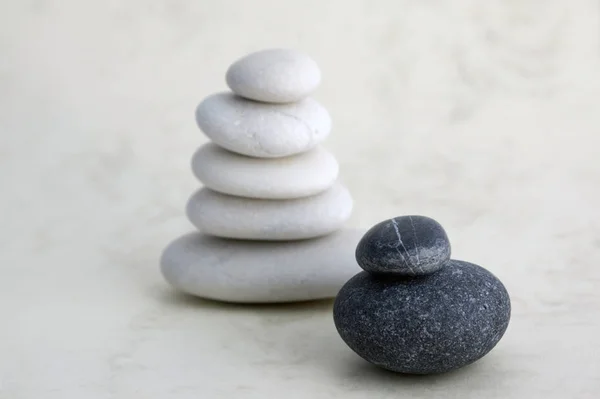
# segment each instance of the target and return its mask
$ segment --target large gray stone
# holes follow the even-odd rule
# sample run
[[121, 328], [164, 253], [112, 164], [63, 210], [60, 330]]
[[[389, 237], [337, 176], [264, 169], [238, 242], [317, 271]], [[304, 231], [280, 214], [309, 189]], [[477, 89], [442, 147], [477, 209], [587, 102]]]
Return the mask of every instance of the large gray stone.
[[511, 309], [509, 296], [503, 284], [493, 275], [482, 267], [462, 261], [450, 260], [441, 270], [429, 275], [412, 277], [383, 274], [377, 275], [366, 272], [361, 272], [348, 281], [340, 291], [334, 305], [334, 321], [339, 334], [351, 349], [369, 362], [392, 371], [414, 374], [428, 374], [445, 372], [465, 366], [483, 357], [498, 343], [508, 326]]

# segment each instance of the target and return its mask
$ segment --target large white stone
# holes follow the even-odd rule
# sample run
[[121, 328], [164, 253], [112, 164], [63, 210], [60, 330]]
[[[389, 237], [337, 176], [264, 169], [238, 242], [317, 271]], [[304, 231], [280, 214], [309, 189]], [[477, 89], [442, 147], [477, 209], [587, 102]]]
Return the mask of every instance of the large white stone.
[[314, 239], [288, 242], [263, 242], [232, 240], [212, 237], [196, 232], [185, 235], [172, 242], [163, 252], [160, 262], [161, 271], [165, 279], [178, 290], [193, 295], [221, 301], [255, 303], [300, 301], [334, 297], [344, 283], [361, 270], [358, 266], [354, 257], [355, 248], [365, 231], [358, 229], [343, 229], [338, 232], [324, 237]]
[[331, 128], [331, 119], [327, 110], [312, 98], [307, 98], [296, 103], [286, 104], [273, 104], [261, 103], [245, 99], [228, 92], [224, 92], [211, 95], [203, 100], [196, 109], [196, 121], [201, 130], [215, 143], [231, 151], [250, 156], [268, 158], [288, 156], [312, 149], [329, 135]]
[[233, 92], [243, 97], [254, 100], [275, 103], [286, 103], [298, 101], [306, 97], [316, 90], [321, 80], [321, 72], [316, 62], [306, 54], [298, 51], [286, 49], [269, 49], [249, 54], [232, 64], [229, 68], [226, 75], [226, 82]]
[[282, 200], [250, 199], [222, 194], [206, 188], [201, 189], [192, 195], [187, 204], [186, 211], [189, 220], [203, 233], [221, 237], [256, 240], [286, 240], [310, 238], [324, 235], [339, 229], [351, 214], [353, 202], [348, 190], [337, 181], [332, 187], [317, 195], [298, 199]]
[[309, 196], [317, 194], [332, 186], [338, 175], [339, 167], [337, 161], [331, 153], [319, 146], [307, 152], [289, 157], [265, 159], [255, 158], [237, 154], [226, 150], [213, 143], [207, 143], [198, 149], [192, 158], [191, 166], [194, 174], [206, 187], [219, 192], [232, 195], [252, 198], [275, 199], [291, 199]]

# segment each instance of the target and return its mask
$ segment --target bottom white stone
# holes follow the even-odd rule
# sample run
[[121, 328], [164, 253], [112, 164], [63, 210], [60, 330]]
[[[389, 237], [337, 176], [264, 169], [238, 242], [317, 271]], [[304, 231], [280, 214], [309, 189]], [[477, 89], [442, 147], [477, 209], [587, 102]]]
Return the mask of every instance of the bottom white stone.
[[161, 270], [164, 277], [172, 286], [181, 291], [192, 295], [220, 301], [243, 303], [265, 303], [303, 301], [335, 297], [344, 283], [361, 270], [355, 261], [355, 247], [366, 231], [362, 229], [343, 229], [330, 235], [308, 240], [280, 242], [232, 240], [208, 236], [197, 232], [187, 234], [170, 243], [163, 252], [160, 262]]

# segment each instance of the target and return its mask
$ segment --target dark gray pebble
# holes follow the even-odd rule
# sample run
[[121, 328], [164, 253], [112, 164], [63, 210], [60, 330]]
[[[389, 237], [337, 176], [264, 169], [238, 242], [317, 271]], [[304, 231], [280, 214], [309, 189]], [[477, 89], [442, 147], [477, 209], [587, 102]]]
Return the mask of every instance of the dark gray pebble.
[[428, 374], [445, 372], [465, 366], [483, 357], [498, 343], [508, 326], [511, 311], [510, 298], [503, 284], [492, 274], [482, 267], [462, 261], [451, 260], [439, 271], [428, 276], [402, 277], [386, 275], [375, 275], [365, 272], [359, 273], [346, 283], [337, 296], [334, 306], [334, 321], [337, 329], [342, 338], [352, 350], [371, 363], [393, 371], [414, 374]]
[[451, 249], [447, 235], [442, 226], [434, 220], [428, 217], [415, 215], [398, 217], [381, 222], [370, 229], [361, 240], [356, 249], [356, 258], [359, 265], [366, 271], [376, 273], [392, 273], [411, 276], [428, 274], [440, 270], [450, 257]]

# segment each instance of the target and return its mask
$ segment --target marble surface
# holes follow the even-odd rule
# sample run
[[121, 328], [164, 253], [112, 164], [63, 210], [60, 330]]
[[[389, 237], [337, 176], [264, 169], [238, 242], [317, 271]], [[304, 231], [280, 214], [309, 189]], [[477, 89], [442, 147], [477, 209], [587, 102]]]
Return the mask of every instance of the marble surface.
[[[0, 237], [0, 399], [59, 398], [365, 398], [597, 398], [600, 394], [600, 206], [600, 51], [600, 9], [592, 0], [505, 0], [369, 1], [347, 0], [290, 2], [278, 9], [268, 1], [10, 1], [0, 2], [0, 208], [3, 212]], [[484, 360], [455, 373], [432, 377], [404, 377], [374, 369], [352, 353], [338, 337], [332, 322], [331, 302], [265, 307], [230, 306], [178, 296], [163, 282], [158, 269], [158, 256], [168, 241], [192, 229], [184, 214], [185, 201], [198, 184], [189, 170], [189, 158], [204, 139], [194, 124], [194, 107], [205, 95], [225, 89], [224, 74], [229, 63], [248, 52], [277, 45], [305, 50], [320, 63], [324, 83], [314, 96], [331, 112], [335, 127], [325, 145], [340, 161], [341, 175], [355, 198], [355, 209], [348, 226], [367, 227], [390, 216], [425, 213], [442, 223], [452, 238], [453, 257], [481, 264], [503, 280], [513, 299], [513, 318], [504, 338]]]

